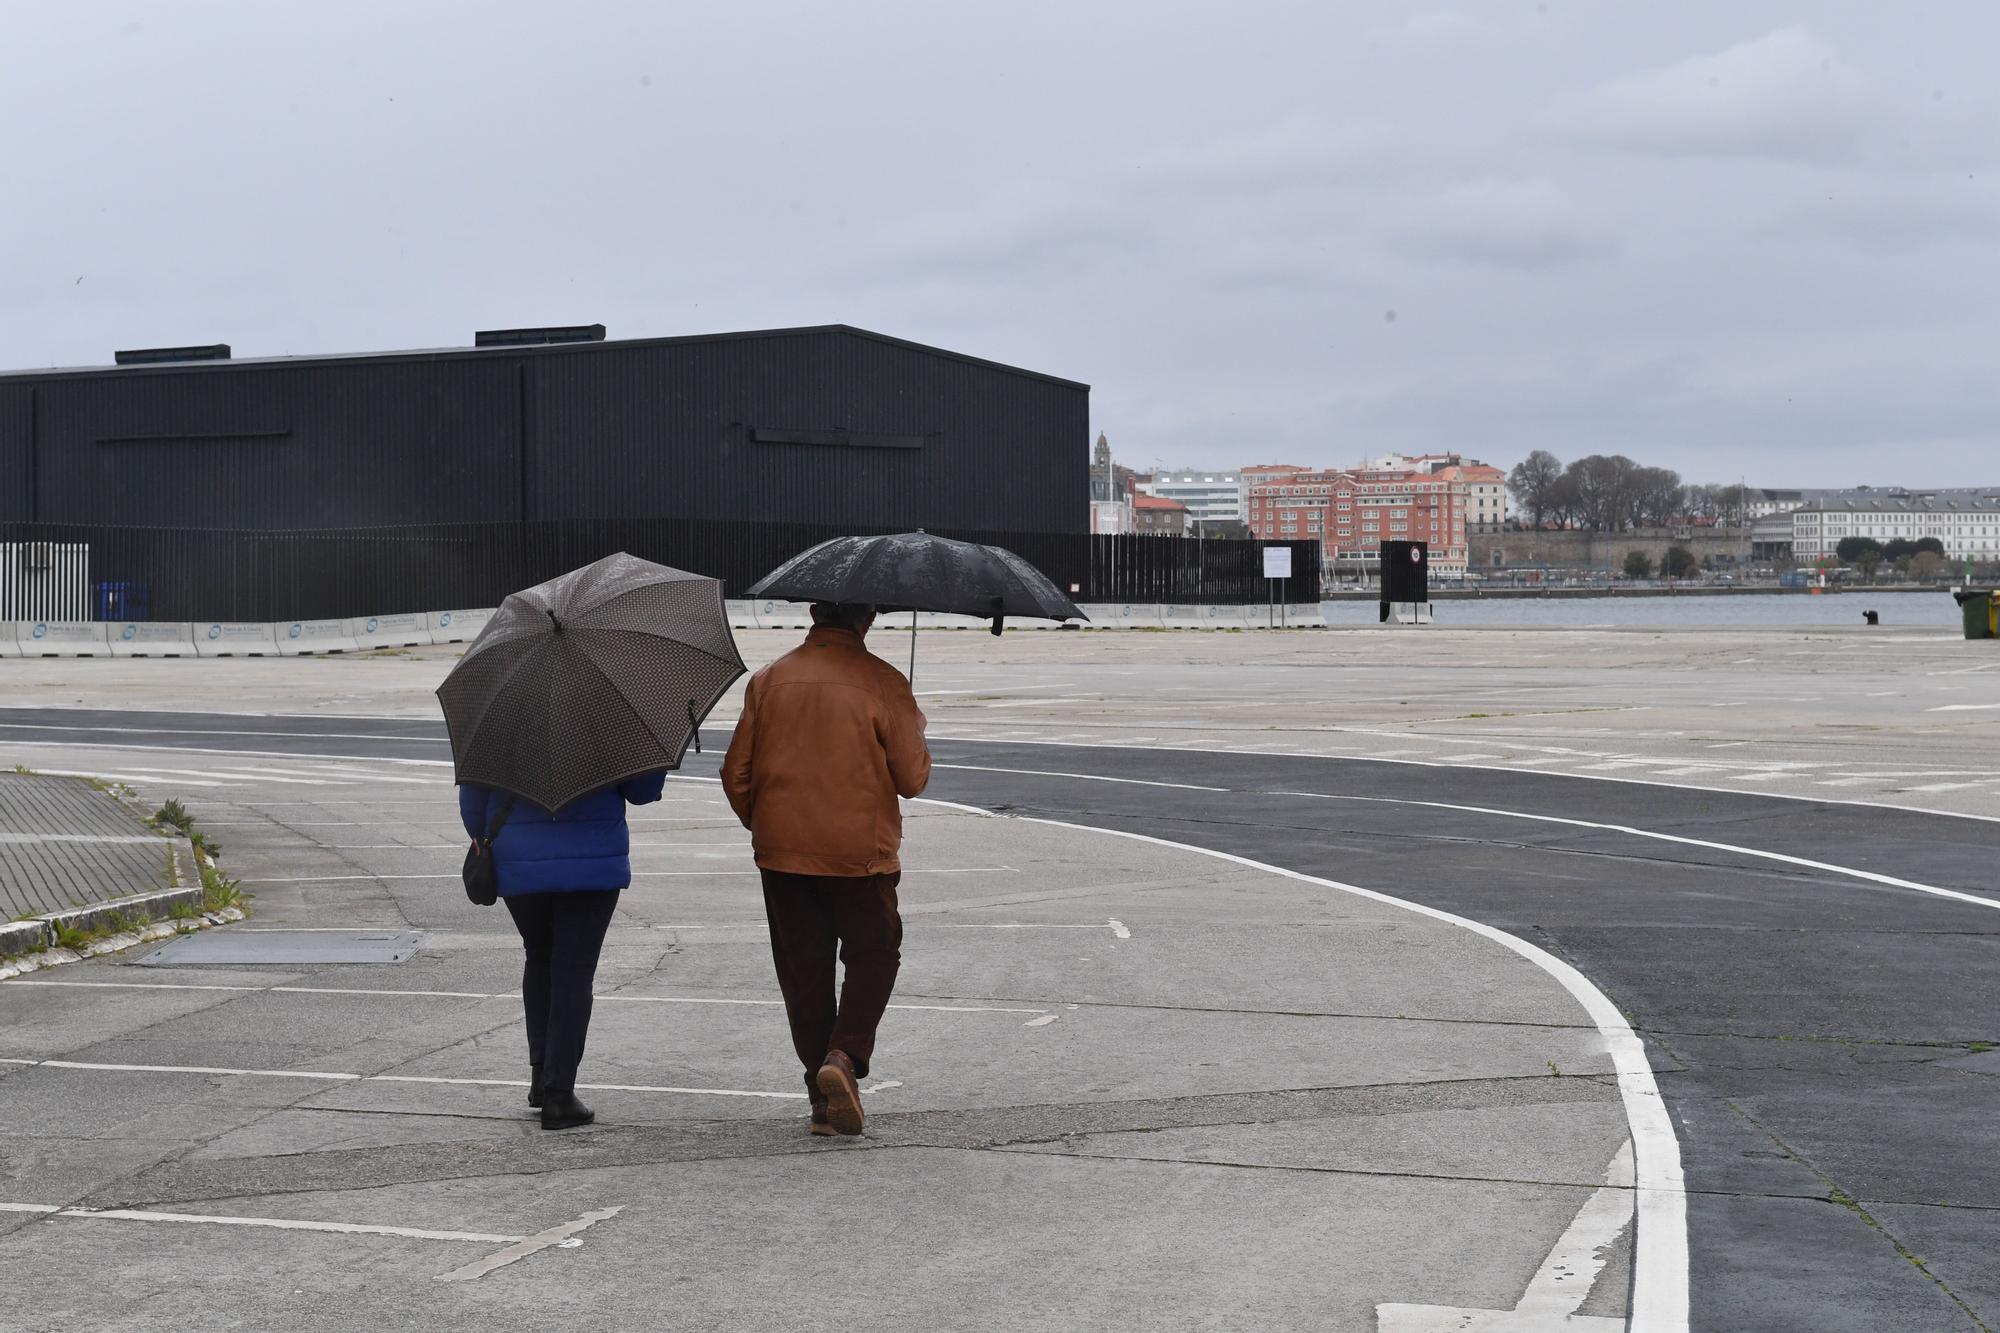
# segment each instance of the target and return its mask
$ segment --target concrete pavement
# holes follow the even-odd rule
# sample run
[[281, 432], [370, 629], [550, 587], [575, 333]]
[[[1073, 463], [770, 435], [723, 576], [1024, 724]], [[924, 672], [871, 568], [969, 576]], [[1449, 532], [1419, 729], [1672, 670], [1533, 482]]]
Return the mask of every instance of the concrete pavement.
[[[1167, 848], [923, 805], [912, 808], [905, 969], [876, 1063], [868, 1139], [834, 1144], [807, 1137], [744, 839], [709, 783], [680, 780], [634, 824], [639, 877], [611, 934], [584, 1078], [602, 1119], [591, 1131], [546, 1136], [526, 1117], [513, 936], [497, 913], [467, 905], [452, 875], [460, 838], [445, 776], [413, 765], [257, 761], [297, 785], [189, 798], [257, 899], [254, 929], [222, 932], [254, 951], [286, 930], [422, 931], [419, 953], [398, 964], [153, 966], [144, 950], [0, 987], [0, 1260], [11, 1273], [116, 1272], [115, 1282], [47, 1282], [0, 1314], [5, 1329], [187, 1327], [465, 1328], [559, 1322], [595, 1329], [813, 1327], [848, 1318], [891, 1329], [990, 1328], [1376, 1328], [1379, 1304], [1513, 1310], [1602, 1187], [1628, 1132], [1600, 1035], [1574, 998], [1505, 947], [1400, 908]], [[1622, 1316], [1631, 1267], [1616, 1207], [1590, 1237], [1606, 1266], [1563, 1296], [1585, 1315]], [[617, 1208], [575, 1238], [468, 1281], [436, 1281], [558, 1225]]]
[[[1435, 905], [1539, 943], [1601, 985], [1644, 1036], [1688, 1166], [1695, 1328], [1980, 1328], [1995, 1322], [1983, 1144], [1992, 1076], [1991, 830], [2000, 799], [1987, 730], [2000, 719], [1991, 646], [1909, 632], [1383, 631], [1297, 635], [926, 635], [918, 675], [941, 760], [937, 794], [1167, 837]], [[1389, 1175], [1435, 1157], [1453, 1182], [1560, 1186], [1569, 1202], [1530, 1222], [1538, 1262], [1467, 1279], [1457, 1255], [1388, 1295], [1321, 1279], [1332, 1314], [1308, 1326], [1277, 1296], [1262, 1327], [1457, 1327], [1449, 1310], [1527, 1310], [1554, 1271], [1591, 1271], [1588, 1314], [1613, 1314], [1633, 1263], [1621, 1246], [1572, 1245], [1570, 1233], [1620, 1199], [1614, 1145], [1583, 1130], [1559, 1173], [1530, 1169], [1586, 1107], [1499, 1100], [1564, 1087], [1617, 1090], [1550, 1051], [1543, 1077], [1490, 1070], [1485, 1051], [1438, 1046], [1444, 1078], [1399, 1068], [1380, 1093], [1329, 1052], [1377, 1050], [1376, 1025], [1565, 1027], [1508, 1009], [1514, 995], [1554, 997], [1548, 978], [1484, 987], [1438, 942], [1422, 953], [1474, 990], [1467, 1010], [1399, 1007], [1404, 975], [1334, 952], [1325, 965], [1285, 950], [1351, 929], [1280, 912], [1235, 922], [1239, 903], [1309, 901], [1304, 880], [1238, 890], [1210, 857], [1151, 847], [1200, 870], [1181, 890], [1116, 880], [1089, 920], [954, 921], [982, 907], [946, 896], [923, 929], [953, 954], [958, 988], [927, 982], [939, 1004], [1036, 1010], [978, 1054], [940, 1037], [952, 1068], [877, 1094], [876, 1137], [899, 1154], [1049, 1156], [1127, 1168], [1166, 1149], [1211, 1171]], [[471, 908], [423, 897], [456, 830], [412, 816], [441, 754], [429, 696], [447, 656], [289, 664], [106, 664], [102, 680], [54, 682], [30, 662], [9, 697], [60, 698], [63, 710], [0, 714], [0, 759], [55, 763], [197, 794], [229, 832], [283, 839], [303, 870], [261, 872], [275, 925], [333, 918], [426, 930], [418, 956], [462, 1033], [388, 1032], [386, 1056], [434, 1063], [315, 1070], [385, 1076], [341, 1080], [285, 1113], [340, 1118], [348, 1135], [282, 1159], [291, 1181], [353, 1199], [407, 1184], [655, 1171], [792, 1154], [739, 1143], [797, 1115], [766, 1097], [718, 1111], [713, 1088], [776, 1092], [730, 1059], [736, 1028], [677, 1018], [711, 1091], [614, 1044], [603, 1051], [632, 1092], [601, 1153], [505, 1159], [449, 1127], [463, 1113], [501, 1116], [527, 1155], [543, 1151], [494, 1084], [397, 1080], [503, 1078], [510, 1025], [476, 1026], [507, 991], [503, 953]], [[736, 986], [768, 961], [728, 866], [734, 826], [695, 804], [663, 826], [677, 845], [640, 882], [701, 909], [620, 926], [626, 966], [714, 986], [671, 998], [753, 998]], [[1118, 1228], [1063, 1232], [1063, 1256], [952, 1237], [964, 1299], [1025, 1299], [1017, 1270], [1094, 1291], [1107, 1281], [1117, 1311], [1168, 1322], [1141, 1287], [1191, 1252]], [[1013, 860], [966, 816], [966, 860], [932, 862], [937, 882], [991, 893], [1023, 915], [1070, 905], [1060, 873]], [[151, 1167], [138, 1195], [184, 1211], [212, 1198], [284, 1199], [252, 1153]], [[1132, 950], [1166, 945], [1128, 900], [1171, 902], [1187, 945], [1167, 955], [1192, 989], [1163, 992]], [[1109, 1074], [1094, 1044], [1070, 1056], [1072, 1004], [1152, 1061]], [[310, 969], [273, 1030], [314, 1035], [327, 989]], [[1506, 1114], [1532, 1123], [1476, 1138], [1477, 1162], [1452, 1157], [1453, 1128]], [[1127, 858], [1078, 834], [1051, 858], [1073, 868]], [[595, 1253], [624, 1214], [584, 1232], [584, 1249], [525, 1259], [503, 1275]], [[1321, 1088], [1271, 1086], [1264, 1054], [1330, 1081]], [[1175, 1178], [1151, 1202], [1180, 1226], [1179, 1193], [1212, 1187]], [[1056, 895], [1007, 893], [1007, 871], [1054, 878]], [[762, 1216], [734, 1248], [759, 1245], [793, 1220]], [[204, 716], [87, 711], [187, 702]], [[797, 639], [742, 635], [753, 663]], [[1287, 1234], [1274, 1235], [1277, 1260], [1318, 1263]], [[295, 1131], [274, 1116], [258, 1147], [275, 1152]], [[1372, 1234], [1400, 1246], [1403, 1226], [1385, 1211]], [[1470, 1103], [1400, 1102], [1462, 1086]], [[1020, 1066], [1009, 1042], [1054, 1036]], [[1490, 1052], [1511, 1070], [1531, 1053], [1503, 1042]], [[1033, 1089], [1045, 1062], [1057, 1081], [1046, 1104]], [[1255, 1253], [1225, 1249], [1231, 1264], [1262, 1274]], [[759, 1300], [775, 1270], [743, 1269]], [[1030, 1303], [1024, 1327], [1059, 1324]], [[770, 1322], [811, 1317], [780, 1301]], [[917, 1214], [930, 1241], [949, 1223]], [[953, 945], [991, 935], [1008, 949]]]

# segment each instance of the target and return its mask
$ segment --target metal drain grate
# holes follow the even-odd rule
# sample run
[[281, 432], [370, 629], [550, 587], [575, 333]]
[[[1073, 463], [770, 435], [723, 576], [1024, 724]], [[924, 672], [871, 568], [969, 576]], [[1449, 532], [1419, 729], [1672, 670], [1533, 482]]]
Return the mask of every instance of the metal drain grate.
[[401, 963], [416, 953], [425, 938], [422, 932], [283, 930], [216, 930], [182, 936], [137, 961], [148, 966], [267, 965]]

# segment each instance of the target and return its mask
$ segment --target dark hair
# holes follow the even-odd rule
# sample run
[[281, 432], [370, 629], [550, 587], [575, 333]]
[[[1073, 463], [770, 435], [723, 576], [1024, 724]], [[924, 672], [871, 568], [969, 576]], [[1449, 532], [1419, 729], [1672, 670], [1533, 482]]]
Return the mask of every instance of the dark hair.
[[876, 608], [870, 604], [843, 603], [814, 603], [811, 609], [812, 617], [816, 625], [847, 629], [858, 632], [876, 615]]

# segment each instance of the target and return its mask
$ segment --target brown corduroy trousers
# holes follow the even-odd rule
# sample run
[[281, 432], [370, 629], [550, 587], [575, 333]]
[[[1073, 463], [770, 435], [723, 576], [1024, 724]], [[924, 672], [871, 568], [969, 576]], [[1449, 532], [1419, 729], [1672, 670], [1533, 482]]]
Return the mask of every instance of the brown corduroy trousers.
[[[897, 896], [900, 874], [853, 877], [811, 876], [761, 869], [772, 951], [795, 1050], [804, 1065], [807, 1088], [815, 1089], [814, 1075], [829, 1050], [838, 1049], [848, 1054], [859, 1077], [867, 1074], [876, 1036], [899, 969], [902, 929]], [[836, 955], [846, 971], [836, 994], [835, 973]]]

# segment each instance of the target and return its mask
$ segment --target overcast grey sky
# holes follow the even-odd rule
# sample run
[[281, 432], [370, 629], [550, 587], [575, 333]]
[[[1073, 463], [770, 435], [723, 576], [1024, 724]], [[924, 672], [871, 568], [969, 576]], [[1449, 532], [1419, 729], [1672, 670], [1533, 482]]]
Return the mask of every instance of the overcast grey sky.
[[1990, 0], [1768, 4], [1752, 0], [1411, 5], [1332, 3], [591, 3], [8, 2], [0, 9], [10, 72], [1, 83], [0, 366], [101, 364], [115, 347], [228, 341], [240, 356], [465, 344], [476, 327], [601, 321], [622, 338], [842, 321], [1092, 383], [1094, 422], [1132, 464], [1344, 463], [1384, 449], [1461, 450], [1505, 466], [1537, 446], [1565, 457], [1616, 450], [1701, 480], [1775, 485], [2000, 483], [2000, 86], [1991, 73], [2000, 15]]

